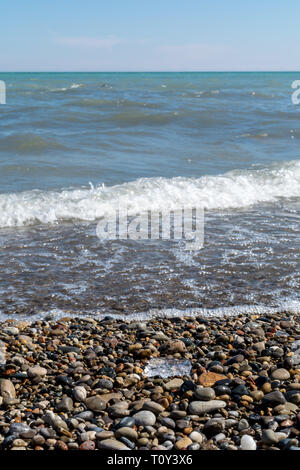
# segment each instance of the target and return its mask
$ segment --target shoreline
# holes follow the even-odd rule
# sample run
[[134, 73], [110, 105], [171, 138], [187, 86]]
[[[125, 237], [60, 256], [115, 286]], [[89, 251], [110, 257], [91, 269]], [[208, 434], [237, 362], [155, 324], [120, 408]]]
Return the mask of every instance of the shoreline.
[[230, 318], [243, 315], [248, 316], [254, 315], [261, 316], [268, 314], [277, 314], [300, 315], [300, 301], [295, 299], [291, 300], [280, 301], [276, 306], [272, 305], [257, 304], [245, 304], [211, 308], [209, 307], [193, 307], [181, 308], [177, 307], [157, 308], [152, 308], [148, 310], [128, 314], [107, 312], [103, 313], [96, 311], [83, 314], [73, 313], [68, 310], [52, 309], [38, 313], [25, 314], [23, 313], [4, 313], [0, 311], [0, 325], [9, 322], [20, 323], [25, 322], [34, 323], [37, 321], [60, 321], [67, 318], [71, 320], [80, 319], [84, 320], [101, 321], [107, 318], [117, 321], [123, 321], [127, 323], [136, 322], [148, 322], [149, 320], [177, 318], [202, 318], [206, 319], [215, 318]]
[[[103, 319], [79, 318], [56, 319], [49, 321], [33, 319], [33, 323], [8, 319], [0, 325], [0, 339], [6, 362], [0, 366], [0, 449], [79, 450], [209, 450], [300, 449], [300, 362], [292, 347], [300, 338], [300, 317], [292, 313], [273, 312], [259, 315], [238, 314], [230, 317], [174, 317], [156, 318], [135, 322], [107, 317]], [[167, 359], [164, 373], [175, 374], [168, 377], [145, 376], [154, 358]], [[171, 361], [190, 361], [191, 371], [186, 369], [184, 377], [169, 367]]]

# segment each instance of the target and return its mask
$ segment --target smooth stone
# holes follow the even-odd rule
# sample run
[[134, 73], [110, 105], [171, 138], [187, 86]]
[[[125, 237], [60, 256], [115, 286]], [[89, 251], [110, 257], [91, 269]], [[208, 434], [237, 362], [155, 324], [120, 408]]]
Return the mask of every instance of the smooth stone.
[[116, 393], [112, 392], [111, 393], [101, 394], [98, 395], [99, 397], [100, 398], [107, 403], [112, 400], [115, 399], [119, 400], [121, 399], [123, 395], [121, 393], [117, 392]]
[[184, 382], [182, 379], [176, 378], [175, 378], [165, 384], [164, 385], [165, 390], [170, 391], [175, 390], [179, 390]]
[[73, 396], [76, 402], [83, 402], [85, 401], [87, 396], [87, 392], [84, 386], [76, 386], [73, 391]]
[[126, 418], [122, 418], [120, 422], [118, 424], [118, 428], [126, 427], [129, 428], [133, 428], [135, 425], [135, 419], [132, 417], [124, 417]]
[[69, 412], [73, 410], [73, 400], [69, 397], [64, 397], [56, 406], [56, 410], [59, 412]]
[[162, 445], [163, 445], [163, 447], [167, 450], [171, 450], [173, 447], [173, 443], [171, 441], [167, 440], [165, 441], [164, 441]]
[[12, 399], [16, 398], [16, 393], [14, 385], [10, 380], [6, 379], [0, 379], [0, 396], [4, 398], [12, 398]]
[[276, 433], [271, 429], [265, 429], [267, 430], [263, 430], [262, 437], [262, 441], [267, 444], [272, 445], [272, 444], [276, 444], [281, 440], [286, 438], [287, 437], [285, 433], [279, 433], [281, 432]]
[[4, 333], [12, 336], [15, 336], [19, 334], [19, 329], [15, 327], [11, 327], [7, 326], [9, 327], [5, 327], [3, 330]]
[[34, 377], [38, 376], [39, 377], [45, 377], [47, 374], [47, 369], [37, 365], [38, 366], [30, 367], [27, 371], [27, 373], [29, 377]]
[[99, 412], [105, 410], [106, 406], [106, 402], [102, 400], [99, 396], [92, 396], [94, 397], [87, 398], [85, 402], [86, 405], [88, 409], [92, 411]]
[[274, 391], [269, 393], [268, 393], [263, 397], [262, 402], [267, 405], [272, 405], [285, 404], [286, 402], [286, 401], [283, 395], [280, 391]]
[[187, 448], [188, 446], [193, 444], [192, 440], [190, 438], [186, 437], [179, 440], [175, 443], [175, 448], [178, 450], [183, 450]]
[[168, 418], [163, 418], [161, 421], [161, 423], [162, 425], [167, 427], [168, 428], [174, 429], [176, 425], [175, 421], [173, 419], [166, 417]]
[[240, 446], [241, 450], [247, 450], [245, 451], [252, 450], [256, 450], [257, 446], [255, 441], [252, 436], [246, 434], [242, 436]]
[[105, 440], [109, 439], [114, 437], [114, 432], [110, 431], [101, 431], [96, 433], [96, 439]]
[[240, 420], [238, 424], [238, 430], [241, 431], [242, 431], [249, 428], [249, 424], [247, 420], [243, 418], [243, 419]]
[[271, 375], [272, 379], [277, 380], [287, 380], [290, 378], [290, 374], [287, 370], [283, 368], [280, 368], [273, 371]]
[[200, 444], [203, 442], [203, 436], [200, 432], [194, 431], [190, 433], [188, 437], [194, 442], [196, 442]]
[[194, 393], [195, 397], [199, 399], [200, 400], [207, 401], [212, 400], [216, 397], [215, 392], [212, 388], [208, 387], [200, 388], [202, 387], [197, 387]]
[[123, 427], [118, 429], [117, 429], [115, 433], [117, 438], [124, 437], [131, 440], [136, 440], [138, 437], [138, 433], [133, 429], [129, 427]]
[[81, 442], [83, 442], [91, 440], [95, 440], [96, 436], [96, 432], [94, 431], [87, 431], [89, 432], [85, 432], [81, 433], [79, 437], [80, 437]]
[[80, 450], [86, 450], [90, 451], [95, 450], [95, 442], [91, 440], [87, 440], [83, 442], [79, 447]]
[[120, 439], [120, 441], [130, 448], [130, 449], [134, 449], [135, 447], [135, 443], [134, 443], [129, 439], [124, 436], [123, 435]]
[[48, 424], [58, 430], [63, 429], [68, 430], [68, 428], [67, 424], [62, 418], [57, 415], [56, 415], [51, 411], [47, 410], [44, 416], [44, 422]]
[[138, 412], [134, 415], [133, 416], [135, 420], [137, 426], [152, 426], [154, 425], [156, 421], [156, 417], [155, 414], [150, 411], [144, 410]]
[[86, 421], [92, 419], [93, 417], [94, 416], [92, 411], [84, 411], [79, 413], [74, 416], [75, 419], [80, 419]]
[[225, 385], [218, 385], [214, 387], [214, 390], [217, 396], [226, 394], [230, 395], [231, 393], [231, 388]]
[[300, 390], [291, 390], [285, 393], [285, 397], [287, 401], [296, 404], [300, 404]]
[[13, 422], [10, 426], [9, 430], [10, 434], [18, 435], [25, 432], [29, 432], [31, 428], [30, 427], [30, 426], [25, 423], [21, 423]]
[[259, 390], [255, 390], [250, 392], [250, 396], [256, 401], [261, 401], [264, 395], [265, 394], [261, 391]]
[[[121, 402], [111, 406], [107, 410], [110, 416], [114, 418], [121, 418], [129, 416], [130, 412], [129, 412], [127, 403], [126, 402]], [[123, 405], [122, 403], [123, 403], [125, 404]]]
[[152, 401], [148, 401], [144, 403], [143, 408], [145, 410], [151, 411], [152, 412], [157, 415], [165, 410], [165, 408], [161, 405], [158, 403]]
[[224, 375], [215, 373], [215, 372], [205, 372], [201, 374], [199, 378], [199, 383], [204, 386], [206, 387], [210, 387], [214, 385], [217, 382], [221, 380], [227, 379], [228, 378]]
[[113, 388], [113, 382], [111, 380], [107, 379], [100, 379], [97, 385], [97, 388], [101, 388], [109, 390], [112, 390]]
[[226, 407], [226, 402], [225, 402], [221, 400], [213, 400], [206, 402], [198, 401], [194, 401], [189, 404], [189, 408], [188, 409], [190, 414], [200, 415], [221, 409]]
[[216, 435], [213, 438], [216, 443], [218, 443], [218, 442], [223, 440], [226, 439], [226, 435], [224, 433], [220, 433]]
[[98, 442], [97, 445], [99, 449], [112, 450], [130, 450], [130, 447], [126, 446], [124, 443], [117, 440], [111, 439], [107, 439]]
[[194, 451], [199, 450], [200, 448], [200, 444], [196, 442], [194, 442], [194, 443], [188, 446], [187, 450]]

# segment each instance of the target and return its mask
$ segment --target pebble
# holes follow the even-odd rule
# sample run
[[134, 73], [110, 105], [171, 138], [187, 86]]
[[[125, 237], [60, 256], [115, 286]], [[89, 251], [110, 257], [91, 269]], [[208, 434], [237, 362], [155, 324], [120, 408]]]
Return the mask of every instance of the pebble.
[[115, 432], [117, 438], [123, 437], [123, 436], [131, 440], [137, 440], [138, 436], [138, 433], [133, 429], [129, 427], [122, 427], [117, 430], [116, 433]]
[[148, 401], [144, 403], [143, 408], [144, 409], [150, 411], [155, 414], [157, 415], [162, 412], [164, 411], [164, 407], [158, 403], [156, 403], [152, 401]]
[[10, 380], [6, 379], [0, 379], [0, 396], [4, 398], [12, 398], [12, 399], [16, 398], [16, 393], [15, 388], [13, 384]]
[[250, 450], [255, 450], [257, 449], [257, 445], [255, 441], [252, 436], [246, 434], [242, 436], [240, 446], [241, 450], [252, 451]]
[[190, 433], [188, 437], [194, 442], [196, 442], [200, 444], [203, 442], [203, 436], [200, 432], [194, 431]]
[[152, 426], [154, 425], [156, 421], [156, 417], [155, 414], [150, 411], [144, 410], [146, 411], [140, 411], [138, 412], [133, 416], [135, 420], [136, 425], [139, 426]]
[[91, 451], [95, 450], [95, 442], [90, 440], [87, 440], [83, 442], [79, 447], [80, 450], [86, 450]]
[[183, 381], [184, 380], [175, 378], [171, 380], [164, 385], [164, 387], [167, 391], [178, 390], [179, 390], [182, 384], [183, 384]]
[[35, 376], [41, 377], [45, 377], [47, 374], [47, 369], [43, 367], [36, 365], [38, 366], [30, 367], [27, 371], [28, 377], [37, 377]]
[[198, 401], [194, 401], [189, 404], [189, 411], [191, 414], [202, 415], [206, 413], [218, 410], [226, 407], [226, 402], [225, 402], [221, 400], [210, 400], [212, 401], [204, 402]]
[[87, 396], [87, 392], [85, 388], [86, 387], [80, 386], [76, 386], [73, 391], [73, 396], [75, 400], [75, 401], [79, 402], [83, 402], [86, 400]]
[[267, 405], [273, 405], [282, 404], [286, 403], [286, 399], [285, 399], [283, 394], [279, 391], [274, 391], [264, 395], [264, 396], [262, 400], [263, 403]]
[[[156, 318], [134, 323], [114, 318], [96, 319], [77, 318], [37, 320], [22, 327], [22, 335], [5, 333], [6, 323], [0, 330], [0, 341], [6, 343], [7, 364], [0, 364], [0, 449], [57, 450], [93, 450], [98, 449], [117, 450], [209, 450], [300, 449], [300, 365], [293, 363], [292, 344], [300, 338], [300, 323], [297, 316], [287, 312], [283, 314], [269, 313], [260, 316], [240, 314], [234, 317], [214, 318]], [[150, 357], [169, 362], [168, 366], [159, 370], [151, 378], [144, 374]], [[180, 370], [181, 364], [189, 364], [182, 376]], [[280, 334], [285, 329], [286, 335]]]
[[64, 397], [56, 406], [56, 410], [59, 412], [71, 412], [73, 409], [73, 400], [69, 397]]
[[192, 440], [190, 438], [186, 437], [179, 440], [175, 443], [175, 448], [178, 450], [185, 450], [188, 446], [193, 444]]
[[105, 410], [106, 406], [106, 402], [99, 397], [97, 396], [92, 396], [94, 397], [87, 398], [85, 402], [89, 410], [97, 412], [101, 412], [101, 411]]
[[273, 371], [271, 375], [272, 379], [277, 380], [287, 380], [290, 378], [290, 374], [287, 370], [283, 368], [280, 368]]
[[130, 450], [130, 448], [120, 441], [112, 439], [107, 439], [105, 440], [99, 441], [97, 445], [99, 449], [112, 450]]
[[202, 387], [197, 387], [194, 393], [196, 398], [200, 400], [207, 401], [212, 400], [214, 399], [216, 395], [214, 389], [213, 389], [209, 387], [205, 387], [201, 388]]

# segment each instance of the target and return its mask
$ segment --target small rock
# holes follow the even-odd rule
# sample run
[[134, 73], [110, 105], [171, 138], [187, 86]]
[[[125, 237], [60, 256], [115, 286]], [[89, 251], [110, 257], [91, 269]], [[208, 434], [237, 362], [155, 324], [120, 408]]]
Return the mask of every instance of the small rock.
[[206, 402], [198, 401], [194, 401], [189, 404], [189, 413], [197, 415], [202, 415], [209, 412], [218, 410], [226, 407], [226, 402], [225, 402], [221, 400], [213, 400]]
[[194, 393], [196, 398], [197, 398], [200, 400], [206, 401], [213, 400], [215, 397], [215, 392], [212, 388], [208, 387], [202, 387], [204, 388], [198, 387], [197, 388]]
[[87, 392], [84, 386], [76, 386], [73, 391], [73, 394], [75, 401], [79, 402], [83, 402], [85, 401], [87, 396]]
[[241, 450], [247, 450], [245, 451], [252, 450], [256, 450], [257, 446], [255, 441], [252, 436], [246, 434], [242, 436], [240, 446]]
[[47, 375], [47, 369], [46, 369], [42, 367], [37, 365], [38, 366], [30, 367], [27, 372], [27, 373], [29, 377], [34, 377], [38, 376], [39, 377], [43, 377]]
[[106, 402], [103, 400], [98, 396], [92, 396], [94, 397], [87, 398], [85, 403], [89, 410], [96, 411], [94, 412], [99, 412], [105, 410], [106, 406]]
[[133, 416], [135, 420], [137, 426], [152, 426], [154, 425], [156, 421], [156, 417], [155, 414], [150, 411], [144, 410], [138, 412]]
[[287, 380], [290, 378], [290, 374], [287, 370], [283, 368], [280, 368], [273, 371], [271, 375], [272, 379], [277, 380]]
[[99, 441], [98, 444], [97, 443], [99, 449], [112, 450], [130, 450], [130, 448], [123, 443], [117, 440], [111, 439], [107, 439], [105, 440]]
[[10, 380], [6, 379], [0, 379], [0, 396], [4, 398], [16, 398], [16, 393], [14, 385]]
[[219, 374], [212, 372], [208, 372], [206, 373], [202, 373], [199, 378], [199, 384], [203, 385], [205, 387], [212, 387], [217, 381], [227, 379], [227, 377], [221, 374]]
[[176, 378], [171, 380], [165, 384], [164, 385], [165, 390], [170, 391], [175, 390], [179, 390], [184, 381], [182, 379]]
[[69, 412], [73, 410], [73, 400], [69, 397], [64, 397], [56, 406], [56, 410], [59, 412]]
[[178, 450], [185, 450], [189, 445], [193, 444], [192, 440], [190, 438], [186, 437], [179, 440], [175, 443], [175, 448]]

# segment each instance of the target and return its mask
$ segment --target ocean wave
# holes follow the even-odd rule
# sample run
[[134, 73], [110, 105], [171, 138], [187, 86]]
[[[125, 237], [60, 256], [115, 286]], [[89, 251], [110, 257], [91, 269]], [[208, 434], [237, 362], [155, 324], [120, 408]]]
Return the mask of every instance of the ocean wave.
[[292, 161], [279, 164], [275, 164], [265, 169], [245, 170], [236, 170], [217, 176], [205, 176], [198, 178], [177, 177], [169, 179], [161, 177], [155, 178], [142, 178], [135, 181], [109, 187], [102, 185], [96, 187], [47, 191], [36, 190], [18, 193], [10, 193], [0, 194], [0, 227], [8, 227], [25, 226], [35, 224], [49, 224], [66, 221], [94, 221], [106, 215], [114, 213], [120, 204], [128, 207], [129, 212], [135, 213], [140, 211], [149, 210], [155, 211], [164, 210], [172, 210], [182, 208], [203, 207], [208, 210], [221, 209], [221, 210], [245, 208], [256, 204], [276, 202], [282, 198], [295, 198], [300, 197], [300, 161]]
[[55, 139], [47, 140], [35, 134], [29, 133], [25, 133], [23, 134], [14, 134], [1, 138], [0, 139], [0, 146], [1, 152], [18, 153], [26, 154], [39, 153], [43, 151], [49, 150], [53, 150], [57, 149], [62, 150], [66, 147], [58, 143]]
[[109, 108], [113, 107], [136, 108], [141, 108], [158, 109], [162, 107], [162, 104], [148, 101], [139, 101], [127, 99], [111, 99], [105, 98], [107, 99], [91, 98], [82, 98], [82, 99], [68, 103], [73, 106], [84, 107], [96, 107], [94, 108], [105, 107]]

